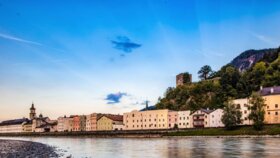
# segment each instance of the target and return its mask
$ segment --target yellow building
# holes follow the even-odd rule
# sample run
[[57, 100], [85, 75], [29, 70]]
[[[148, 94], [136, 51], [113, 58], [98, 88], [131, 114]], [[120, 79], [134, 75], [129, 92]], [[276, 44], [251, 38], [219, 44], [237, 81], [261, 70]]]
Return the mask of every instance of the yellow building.
[[123, 123], [123, 116], [121, 115], [112, 115], [108, 114], [107, 116], [107, 114], [102, 116], [97, 120], [97, 129], [98, 131], [113, 130], [113, 126], [116, 125], [122, 125]]
[[135, 110], [131, 112], [127, 113], [124, 113], [124, 123], [125, 127], [123, 127], [127, 130], [140, 130], [159, 129], [168, 129], [169, 127], [169, 123], [171, 123], [171, 121], [169, 121], [169, 110], [165, 109], [161, 110], [155, 110], [139, 111]]
[[279, 124], [280, 122], [280, 86], [278, 87], [272, 87], [262, 88], [260, 92], [261, 92], [261, 94], [265, 100], [266, 107], [265, 108], [265, 123], [270, 124]]

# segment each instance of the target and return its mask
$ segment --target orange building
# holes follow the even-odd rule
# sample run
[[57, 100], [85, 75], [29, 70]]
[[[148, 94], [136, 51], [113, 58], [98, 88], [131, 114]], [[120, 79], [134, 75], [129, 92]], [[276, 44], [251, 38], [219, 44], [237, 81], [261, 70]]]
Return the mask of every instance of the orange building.
[[73, 131], [80, 131], [80, 117], [78, 115], [74, 115], [76, 116], [73, 116]]
[[262, 88], [260, 91], [261, 94], [265, 100], [266, 107], [264, 108], [265, 110], [265, 123], [270, 124], [280, 124], [280, 86], [276, 87], [272, 87]]

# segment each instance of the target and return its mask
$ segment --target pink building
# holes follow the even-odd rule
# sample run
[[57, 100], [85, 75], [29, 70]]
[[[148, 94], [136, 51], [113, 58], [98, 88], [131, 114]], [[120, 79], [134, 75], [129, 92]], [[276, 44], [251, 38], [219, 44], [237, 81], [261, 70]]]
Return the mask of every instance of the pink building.
[[171, 128], [178, 128], [178, 112], [176, 111], [169, 111], [168, 114], [168, 124], [169, 122], [168, 127]]

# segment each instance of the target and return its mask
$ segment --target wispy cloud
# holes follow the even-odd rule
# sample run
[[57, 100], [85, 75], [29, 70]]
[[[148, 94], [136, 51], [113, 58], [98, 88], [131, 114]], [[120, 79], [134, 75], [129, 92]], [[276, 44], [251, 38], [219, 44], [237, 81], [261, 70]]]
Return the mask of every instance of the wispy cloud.
[[28, 40], [24, 39], [14, 36], [7, 34], [0, 33], [0, 38], [1, 38], [14, 41], [24, 43], [36, 45], [42, 46], [44, 44], [42, 44], [38, 42]]
[[257, 33], [250, 31], [249, 33], [254, 37], [263, 42], [274, 46], [277, 45], [278, 45], [280, 44], [271, 38], [267, 36]]

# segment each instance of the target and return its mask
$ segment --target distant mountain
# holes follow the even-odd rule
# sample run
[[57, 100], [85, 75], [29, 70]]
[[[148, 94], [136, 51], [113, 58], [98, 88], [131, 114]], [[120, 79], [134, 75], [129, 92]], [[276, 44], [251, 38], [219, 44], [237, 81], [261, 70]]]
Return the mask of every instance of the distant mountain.
[[278, 48], [265, 49], [257, 50], [253, 50], [255, 49], [248, 50], [242, 53], [231, 61], [230, 64], [231, 65], [238, 69], [241, 72], [250, 68], [256, 63], [260, 61], [270, 62], [276, 59], [278, 55], [280, 48], [280, 47]]

